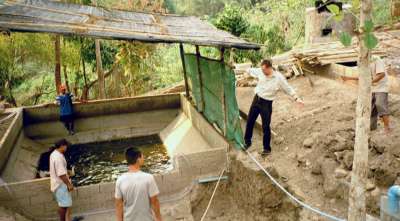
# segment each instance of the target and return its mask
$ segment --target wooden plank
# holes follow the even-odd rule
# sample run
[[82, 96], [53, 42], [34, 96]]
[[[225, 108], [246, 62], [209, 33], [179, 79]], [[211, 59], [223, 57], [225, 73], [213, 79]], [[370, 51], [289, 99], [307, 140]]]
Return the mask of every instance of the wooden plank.
[[204, 92], [203, 84], [203, 80], [201, 66], [200, 58], [201, 58], [200, 50], [198, 45], [196, 45], [196, 57], [198, 69], [199, 79], [200, 90], [201, 104], [200, 112], [203, 112], [205, 109]]
[[225, 65], [224, 56], [225, 48], [221, 48], [220, 53], [220, 57], [222, 80], [223, 81], [222, 88], [223, 86], [221, 98], [222, 99], [221, 104], [222, 102], [223, 117], [224, 122], [223, 133], [226, 138], [227, 134], [227, 129], [228, 125], [227, 112], [226, 103], [225, 84], [225, 70], [224, 72]]
[[189, 86], [188, 82], [186, 66], [184, 55], [184, 48], [182, 43], [180, 43], [179, 46], [180, 50], [180, 54], [183, 70], [184, 75], [185, 89], [185, 93], [188, 100], [190, 100]]

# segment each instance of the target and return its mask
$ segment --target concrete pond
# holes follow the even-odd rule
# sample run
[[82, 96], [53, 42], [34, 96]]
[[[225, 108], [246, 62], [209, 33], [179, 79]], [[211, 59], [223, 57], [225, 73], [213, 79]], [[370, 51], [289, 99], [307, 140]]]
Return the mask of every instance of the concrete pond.
[[[154, 175], [160, 190], [161, 208], [164, 220], [171, 221], [183, 220], [187, 221], [200, 220], [212, 195], [215, 183], [222, 171], [226, 171], [206, 220], [298, 220], [300, 210], [264, 177], [263, 172], [247, 159], [246, 155], [234, 149], [213, 125], [204, 118], [182, 94], [165, 95], [115, 99], [76, 104], [75, 109], [77, 118], [75, 126], [76, 134], [70, 136], [58, 120], [58, 108], [55, 104], [13, 109], [13, 118], [4, 132], [0, 142], [0, 207], [22, 215], [30, 220], [57, 220], [57, 207], [49, 187], [49, 178], [35, 179], [37, 163], [41, 153], [45, 152], [58, 139], [65, 138], [71, 143], [71, 152], [80, 154], [84, 159], [75, 158], [76, 176], [73, 180], [77, 187], [73, 192], [73, 216], [84, 216], [85, 221], [99, 220], [104, 221], [115, 220], [114, 209], [114, 189], [117, 176], [127, 170], [121, 153], [126, 147], [135, 146], [143, 149], [149, 163], [145, 169]], [[266, 168], [279, 179], [279, 175], [274, 168]]]
[[[0, 205], [10, 208], [29, 218], [36, 220], [47, 220], [56, 218], [56, 206], [49, 188], [49, 182], [48, 178], [35, 179], [36, 167], [40, 154], [44, 152], [58, 139], [65, 138], [72, 143], [72, 149], [83, 152], [82, 148], [90, 149], [97, 145], [98, 152], [111, 151], [115, 148], [116, 152], [121, 152], [121, 148], [137, 145], [138, 140], [142, 140], [139, 147], [155, 141], [159, 145], [165, 168], [152, 169], [161, 192], [161, 200], [178, 195], [198, 179], [217, 175], [226, 166], [228, 145], [225, 140], [190, 104], [185, 97], [178, 94], [168, 95], [118, 99], [75, 104], [77, 117], [76, 124], [76, 135], [69, 136], [58, 119], [58, 107], [54, 105], [26, 107], [17, 110], [12, 122], [2, 138], [0, 145], [0, 163], [2, 184], [0, 190]], [[112, 209], [114, 205], [113, 197], [115, 177], [106, 181], [100, 181], [90, 185], [81, 184], [73, 194], [74, 203], [73, 210], [76, 214], [82, 214], [94, 211]], [[114, 142], [114, 145], [104, 145], [104, 142]], [[147, 152], [150, 157], [156, 155], [151, 152]], [[74, 180], [79, 183], [83, 179]], [[157, 151], [153, 145], [152, 151]]]

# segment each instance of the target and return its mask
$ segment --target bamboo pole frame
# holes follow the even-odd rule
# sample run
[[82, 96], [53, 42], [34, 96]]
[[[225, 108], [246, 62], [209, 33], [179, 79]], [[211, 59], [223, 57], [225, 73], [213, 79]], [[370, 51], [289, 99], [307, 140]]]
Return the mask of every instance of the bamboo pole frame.
[[187, 99], [190, 99], [189, 87], [187, 75], [186, 65], [184, 55], [184, 48], [182, 43], [179, 44], [180, 54], [183, 69], [184, 77], [185, 88], [185, 92]]
[[198, 45], [196, 45], [196, 57], [198, 69], [199, 78], [200, 90], [201, 102], [201, 107], [199, 111], [199, 112], [203, 112], [205, 109], [204, 94], [203, 87], [203, 83], [201, 67], [200, 59], [201, 57], [200, 50]]

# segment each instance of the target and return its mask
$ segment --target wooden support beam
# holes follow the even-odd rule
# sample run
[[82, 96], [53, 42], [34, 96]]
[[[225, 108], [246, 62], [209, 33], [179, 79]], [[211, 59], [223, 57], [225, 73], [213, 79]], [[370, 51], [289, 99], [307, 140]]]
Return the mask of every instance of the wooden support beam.
[[202, 77], [201, 64], [200, 60], [201, 56], [199, 47], [200, 46], [196, 45], [196, 54], [198, 70], [199, 77], [200, 91], [201, 100], [200, 105], [201, 105], [200, 112], [203, 112], [205, 109], [204, 95], [203, 88], [203, 81]]
[[222, 93], [220, 97], [221, 97], [222, 101], [221, 100], [223, 113], [224, 120], [223, 133], [226, 138], [227, 134], [227, 128], [228, 124], [226, 103], [225, 84], [225, 73], [224, 68], [225, 64], [224, 58], [225, 48], [221, 48], [220, 53], [221, 70], [222, 80]]
[[184, 77], [185, 87], [185, 91], [187, 99], [190, 99], [189, 88], [188, 80], [187, 76], [187, 72], [186, 67], [184, 55], [184, 48], [182, 43], [179, 44], [181, 60], [183, 69]]

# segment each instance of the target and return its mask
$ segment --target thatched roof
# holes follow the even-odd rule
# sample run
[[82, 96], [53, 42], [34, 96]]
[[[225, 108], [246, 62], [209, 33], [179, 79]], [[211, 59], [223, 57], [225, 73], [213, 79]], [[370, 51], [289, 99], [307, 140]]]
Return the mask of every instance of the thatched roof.
[[108, 10], [103, 8], [42, 0], [9, 0], [0, 6], [0, 29], [13, 32], [34, 32], [57, 33], [67, 35], [77, 35], [100, 38], [123, 40], [136, 40], [145, 42], [162, 43], [188, 43], [197, 45], [247, 49], [259, 49], [259, 45], [247, 42], [224, 31], [219, 30], [207, 22], [191, 16], [185, 16], [154, 14], [138, 12], [132, 12], [117, 10]]

